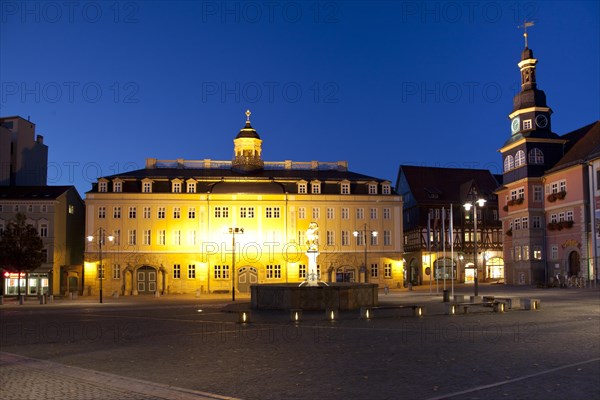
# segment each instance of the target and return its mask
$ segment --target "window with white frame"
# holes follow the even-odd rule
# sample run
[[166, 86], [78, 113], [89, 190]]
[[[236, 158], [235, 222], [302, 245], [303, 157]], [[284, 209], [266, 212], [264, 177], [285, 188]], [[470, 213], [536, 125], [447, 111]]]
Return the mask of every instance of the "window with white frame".
[[392, 278], [392, 264], [390, 263], [384, 263], [384, 278]]
[[513, 190], [511, 190], [510, 194], [511, 200], [513, 200], [520, 199], [525, 197], [525, 192], [524, 187], [520, 187]]
[[166, 207], [158, 207], [157, 214], [157, 218], [160, 219], [165, 219], [166, 215]]
[[143, 244], [146, 245], [151, 245], [151, 231], [149, 230], [144, 230], [143, 233]]
[[166, 230], [159, 230], [158, 233], [158, 244], [161, 245], [166, 245]]
[[112, 269], [112, 279], [121, 279], [121, 269], [120, 264], [113, 264]]
[[537, 229], [541, 228], [541, 217], [539, 216], [533, 216], [532, 219], [532, 228]]
[[128, 245], [136, 245], [137, 240], [136, 239], [136, 230], [134, 229], [130, 230], [128, 230]]
[[312, 219], [315, 220], [319, 219], [320, 217], [320, 208], [318, 207], [313, 207], [312, 210]]
[[357, 208], [356, 211], [356, 219], [364, 219], [364, 208]]
[[194, 207], [189, 207], [188, 210], [188, 219], [195, 219], [196, 217], [196, 208]]
[[377, 184], [368, 184], [368, 194], [372, 195], [377, 194]]
[[364, 246], [365, 244], [365, 232], [363, 231], [356, 231], [355, 230], [354, 235], [356, 239], [356, 246]]
[[150, 219], [151, 217], [151, 208], [150, 206], [147, 206], [143, 207], [143, 218], [146, 219]]
[[526, 153], [522, 150], [520, 150], [516, 152], [514, 161], [515, 167], [516, 168], [522, 166], [526, 164], [525, 159], [526, 159], [525, 154]]
[[345, 231], [345, 230], [341, 232], [341, 245], [344, 246], [348, 246], [349, 244], [349, 231]]
[[176, 279], [180, 279], [181, 277], [181, 265], [179, 264], [174, 264], [173, 267], [173, 278]]
[[566, 212], [565, 217], [567, 221], [574, 221], [574, 212], [571, 210], [567, 211]]
[[103, 193], [106, 192], [107, 192], [108, 184], [108, 182], [104, 181], [100, 181], [98, 184], [98, 191]]
[[522, 253], [521, 246], [515, 246], [514, 249], [514, 260], [517, 261], [518, 261], [522, 260]]
[[558, 222], [566, 221], [565, 220], [565, 212], [559, 212], [558, 215]]
[[371, 208], [370, 211], [370, 219], [377, 219], [378, 217], [377, 208]]
[[254, 207], [240, 207], [240, 218], [254, 218]]
[[174, 207], [173, 210], [173, 218], [176, 219], [180, 219], [181, 217], [181, 207]]
[[327, 245], [331, 246], [335, 245], [335, 238], [334, 231], [330, 231], [328, 230], [326, 234], [327, 238]]
[[298, 183], [298, 193], [301, 194], [306, 194], [307, 192], [307, 183], [303, 182], [299, 182], [301, 183]]
[[334, 208], [330, 207], [328, 207], [327, 210], [327, 219], [334, 219], [335, 217], [335, 215]]
[[100, 207], [98, 207], [98, 218], [101, 219], [105, 219], [106, 217], [106, 207], [102, 206]]
[[217, 218], [228, 218], [229, 211], [228, 207], [226, 207], [216, 206], [214, 209], [214, 217]]
[[522, 225], [522, 229], [529, 229], [529, 218], [527, 217], [522, 217], [521, 220]]
[[178, 181], [174, 181], [172, 184], [172, 192], [175, 193], [181, 193], [182, 185], [182, 183]]
[[113, 192], [119, 193], [122, 192], [122, 182], [120, 181], [116, 181], [114, 182], [113, 183]]
[[266, 279], [280, 279], [281, 277], [281, 265], [277, 264], [269, 264], [267, 265], [266, 266]]
[[320, 194], [321, 192], [321, 183], [319, 182], [315, 182], [311, 183], [311, 193], [316, 194]]
[[533, 187], [533, 201], [537, 202], [541, 202], [543, 199], [543, 193], [542, 186], [536, 185], [534, 186]]
[[195, 279], [196, 277], [196, 269], [195, 264], [189, 264], [188, 267], [188, 279]]
[[120, 229], [117, 229], [113, 230], [113, 236], [114, 238], [112, 244], [116, 245], [120, 245]]
[[391, 186], [388, 184], [382, 184], [382, 194], [387, 195], [391, 194]]
[[137, 207], [133, 206], [130, 206], [129, 209], [129, 213], [128, 215], [130, 219], [135, 219], [137, 214]]
[[514, 159], [512, 155], [507, 155], [504, 160], [504, 172], [510, 171], [510, 170], [514, 169]]
[[181, 230], [174, 230], [173, 233], [173, 244], [178, 246], [181, 245]]
[[528, 119], [523, 121], [523, 130], [528, 130], [532, 129], [532, 120], [530, 119]]
[[391, 209], [389, 208], [383, 208], [383, 219], [387, 220], [391, 219]]
[[378, 265], [377, 263], [372, 263], [371, 266], [371, 276], [372, 278], [376, 278], [379, 276]]
[[117, 206], [113, 207], [113, 218], [116, 219], [120, 219], [121, 217], [121, 208], [120, 206]]
[[348, 216], [350, 215], [349, 208], [345, 207], [344, 206], [341, 210], [341, 217], [343, 220], [347, 220], [351, 217]]
[[523, 245], [522, 249], [523, 255], [523, 260], [528, 261], [530, 258], [530, 252], [529, 245]]
[[371, 234], [370, 237], [370, 242], [371, 246], [377, 246], [378, 244], [378, 235], [376, 234]]
[[299, 264], [298, 269], [298, 275], [299, 279], [306, 279], [307, 275], [307, 268], [306, 264]]
[[215, 265], [214, 268], [214, 278], [217, 279], [229, 279], [229, 265]]
[[530, 165], [531, 164], [543, 164], [544, 162], [544, 156], [542, 151], [538, 148], [534, 148], [529, 151], [529, 156], [528, 156]]
[[340, 193], [343, 194], [350, 194], [350, 183], [342, 183], [341, 186]]
[[41, 223], [39, 227], [39, 236], [42, 237], [48, 237], [48, 224], [46, 223]]
[[104, 279], [105, 277], [105, 266], [103, 264], [99, 264], [98, 266], [97, 275], [99, 279]]
[[302, 245], [304, 245], [306, 241], [305, 238], [305, 231], [303, 230], [299, 230], [298, 233], [298, 243]]
[[550, 221], [551, 223], [555, 223], [558, 222], [557, 215], [558, 214], [551, 214], [550, 217]]
[[187, 188], [186, 186], [187, 193], [196, 193], [196, 182], [187, 182]]
[[152, 183], [148, 181], [142, 183], [142, 192], [145, 193], [151, 193], [152, 191]]
[[306, 217], [306, 208], [304, 207], [299, 207], [298, 210], [298, 218], [301, 219], [305, 219]]
[[552, 245], [551, 248], [551, 254], [550, 258], [553, 260], [557, 260], [558, 258], [558, 246], [556, 245]]
[[389, 246], [392, 244], [391, 237], [391, 231], [387, 230], [384, 230], [384, 246]]
[[197, 231], [195, 230], [190, 230], [188, 236], [188, 244], [191, 245], [196, 245], [197, 239]]
[[559, 191], [562, 192], [566, 192], [567, 188], [567, 185], [566, 180], [563, 180], [559, 181]]
[[280, 207], [266, 207], [265, 210], [265, 218], [279, 218], [280, 216]]

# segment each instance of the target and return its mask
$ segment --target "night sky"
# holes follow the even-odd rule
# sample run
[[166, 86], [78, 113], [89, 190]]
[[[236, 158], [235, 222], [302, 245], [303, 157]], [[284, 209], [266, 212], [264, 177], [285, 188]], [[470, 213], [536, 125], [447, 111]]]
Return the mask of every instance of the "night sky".
[[76, 185], [82, 197], [96, 178], [143, 167], [147, 157], [228, 160], [233, 156], [233, 139], [245, 123], [245, 110], [250, 108], [252, 125], [262, 135], [264, 160], [327, 161], [348, 160], [350, 170], [390, 180], [394, 186], [400, 164], [448, 167], [485, 168], [501, 174], [500, 146], [511, 136], [508, 115], [512, 110], [512, 98], [520, 86], [518, 64], [525, 43], [521, 26], [525, 19], [536, 22], [529, 31], [529, 46], [538, 60], [537, 79], [553, 111], [553, 130], [561, 135], [600, 119], [600, 3], [596, 1], [459, 2], [251, 1], [114, 2], [110, 1], [41, 2], [6, 1], [0, 2], [0, 115], [29, 117], [49, 147], [48, 185]]

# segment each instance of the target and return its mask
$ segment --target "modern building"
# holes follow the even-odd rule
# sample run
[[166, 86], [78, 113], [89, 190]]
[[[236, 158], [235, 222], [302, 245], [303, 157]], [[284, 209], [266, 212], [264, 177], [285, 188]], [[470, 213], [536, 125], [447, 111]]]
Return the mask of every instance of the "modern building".
[[402, 201], [389, 181], [349, 171], [346, 161], [330, 162], [263, 161], [262, 140], [251, 124], [247, 111], [247, 122], [234, 139], [234, 157], [231, 161], [199, 160], [160, 160], [148, 158], [144, 169], [100, 178], [86, 194], [86, 230], [91, 239], [85, 251], [85, 281], [90, 293], [98, 293], [101, 287], [107, 295], [133, 294], [223, 292], [236, 291], [247, 292], [251, 283], [302, 283], [307, 277], [306, 232], [312, 222], [318, 224], [319, 278], [326, 282], [342, 281], [369, 282], [396, 288], [402, 283]]
[[504, 233], [504, 253], [506, 282], [512, 284], [556, 284], [556, 278], [575, 280], [579, 279], [590, 280], [597, 276], [598, 233], [596, 215], [600, 210], [598, 185], [600, 177], [600, 122], [596, 122], [563, 135], [553, 132], [551, 121], [552, 109], [547, 105], [545, 93], [537, 87], [536, 72], [536, 60], [531, 49], [526, 46], [518, 64], [521, 76], [521, 90], [514, 98], [513, 111], [509, 114], [511, 134], [500, 150], [503, 161], [503, 186], [497, 190]]
[[0, 118], [0, 186], [45, 186], [47, 182], [48, 147], [43, 142], [43, 136], [35, 134], [35, 124], [18, 116]]
[[[84, 228], [84, 221], [85, 209], [83, 201], [73, 186], [0, 186], [0, 235], [10, 221], [14, 219], [17, 213], [25, 214], [27, 218], [27, 223], [35, 227], [42, 239], [47, 260], [40, 267], [29, 274], [27, 282], [24, 275], [20, 277], [21, 293], [30, 295], [47, 294], [55, 295], [81, 291], [83, 274]], [[3, 271], [4, 283], [4, 295], [18, 295], [19, 274], [10, 271]]]
[[[499, 219], [497, 197], [494, 192], [499, 186], [498, 178], [487, 170], [477, 169], [444, 168], [404, 165], [400, 165], [396, 186], [398, 192], [403, 198], [404, 210], [403, 223], [405, 271], [405, 285], [439, 284], [446, 280], [469, 283], [474, 281], [476, 264], [478, 281], [502, 281], [504, 277], [504, 262], [502, 252], [502, 225]], [[467, 211], [463, 205], [469, 203], [474, 204], [479, 198], [486, 201], [484, 205]]]

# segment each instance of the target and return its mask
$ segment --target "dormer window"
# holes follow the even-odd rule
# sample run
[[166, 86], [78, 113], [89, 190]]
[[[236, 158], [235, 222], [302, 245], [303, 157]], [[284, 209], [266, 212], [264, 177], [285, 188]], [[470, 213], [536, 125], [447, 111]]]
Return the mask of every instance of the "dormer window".
[[122, 192], [122, 181], [113, 181], [113, 192], [118, 193]]
[[532, 120], [530, 119], [528, 119], [523, 121], [523, 130], [528, 130], [532, 129]]
[[298, 185], [298, 194], [306, 194], [307, 192], [307, 182], [299, 182]]
[[98, 184], [98, 191], [103, 193], [106, 192], [107, 192], [108, 184], [108, 182], [106, 181], [100, 181]]
[[192, 180], [188, 180], [187, 183], [187, 187], [186, 189], [187, 193], [196, 193], [196, 181]]
[[345, 182], [341, 184], [341, 189], [340, 193], [343, 194], [350, 194], [350, 183], [346, 182]]
[[321, 192], [321, 183], [318, 181], [316, 181], [311, 183], [311, 193], [316, 194], [320, 194]]
[[391, 188], [390, 184], [388, 184], [384, 183], [383, 185], [382, 183], [382, 194], [387, 195], [391, 194]]
[[151, 193], [152, 191], [152, 181], [148, 179], [146, 179], [142, 181], [142, 192], [145, 193]]
[[172, 192], [175, 193], [181, 193], [182, 189], [182, 181], [181, 181], [178, 179], [172, 181]]
[[369, 183], [368, 186], [368, 194], [372, 195], [377, 194], [377, 184], [373, 183]]

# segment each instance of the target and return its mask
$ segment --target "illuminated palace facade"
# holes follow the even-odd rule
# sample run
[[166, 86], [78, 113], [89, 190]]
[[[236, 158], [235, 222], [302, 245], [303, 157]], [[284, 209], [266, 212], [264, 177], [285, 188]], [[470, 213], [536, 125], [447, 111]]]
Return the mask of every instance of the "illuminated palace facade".
[[235, 291], [248, 292], [252, 283], [300, 283], [306, 279], [308, 259], [305, 235], [310, 223], [317, 222], [319, 239], [318, 273], [324, 282], [348, 281], [377, 283], [381, 286], [398, 287], [403, 279], [402, 200], [388, 181], [348, 171], [347, 162], [296, 162], [292, 161], [268, 162], [262, 160], [262, 139], [251, 125], [247, 111], [247, 121], [234, 140], [234, 157], [232, 161], [198, 160], [167, 160], [147, 159], [145, 169], [100, 178], [86, 195], [86, 235], [91, 236], [85, 251], [85, 280], [88, 294], [98, 293], [101, 287], [106, 295], [230, 292], [235, 283]]

